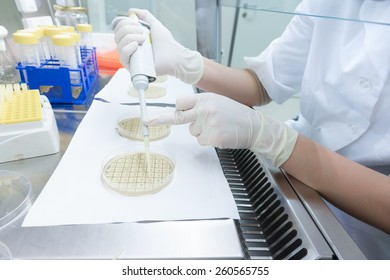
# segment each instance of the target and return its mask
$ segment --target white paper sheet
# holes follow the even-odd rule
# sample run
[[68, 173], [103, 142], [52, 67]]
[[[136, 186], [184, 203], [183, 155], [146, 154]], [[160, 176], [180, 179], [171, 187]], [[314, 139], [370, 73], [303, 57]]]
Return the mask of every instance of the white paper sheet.
[[[129, 151], [139, 146], [140, 142], [122, 138], [116, 131], [116, 123], [119, 116], [130, 111], [139, 110], [139, 106], [131, 106], [94, 101], [75, 134], [67, 150], [58, 166], [24, 220], [23, 226], [44, 226], [78, 224], [92, 224], [124, 222], [182, 220], [228, 218], [239, 219], [236, 205], [222, 170], [214, 148], [200, 146], [188, 131], [188, 125], [173, 126], [169, 136], [161, 140], [150, 142], [151, 148], [156, 146], [170, 154], [175, 163], [176, 169], [172, 182], [158, 193], [136, 197], [124, 196], [104, 186], [101, 180], [101, 169], [103, 159], [112, 152], [127, 146]], [[119, 92], [115, 80], [112, 84], [105, 87], [105, 91]], [[156, 109], [148, 108], [151, 113]]]

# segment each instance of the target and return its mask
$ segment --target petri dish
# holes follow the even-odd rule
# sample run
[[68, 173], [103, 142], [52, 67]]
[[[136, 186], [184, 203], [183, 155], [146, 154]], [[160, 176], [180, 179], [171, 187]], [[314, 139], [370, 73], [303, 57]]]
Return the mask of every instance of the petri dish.
[[4, 243], [0, 241], [0, 260], [10, 260], [12, 259], [12, 255], [10, 250], [9, 249]]
[[[155, 99], [160, 98], [166, 95], [166, 90], [164, 87], [153, 85], [149, 85], [146, 91], [145, 92], [145, 99]], [[129, 95], [135, 97], [139, 97], [138, 91], [133, 87], [132, 86], [129, 90]]]
[[156, 193], [169, 185], [173, 178], [175, 169], [175, 164], [171, 157], [166, 153], [155, 147], [150, 147], [149, 160], [148, 165], [147, 157], [143, 146], [133, 145], [113, 152], [106, 157], [103, 161], [101, 175], [104, 185], [113, 190], [121, 194], [129, 196], [138, 196]]
[[32, 189], [30, 181], [24, 176], [19, 173], [12, 171], [4, 170], [0, 170], [0, 230], [6, 227], [12, 223], [28, 211], [32, 204], [31, 199], [31, 189]]
[[161, 76], [157, 76], [155, 83], [162, 83], [167, 81], [168, 77], [168, 75], [159, 75]]
[[[143, 126], [140, 117], [133, 116], [127, 115], [120, 116], [117, 122], [117, 129], [119, 134], [123, 137], [130, 139], [139, 141], [143, 141]], [[155, 126], [149, 126], [149, 141], [154, 141], [162, 139], [168, 136], [170, 133], [171, 125], [157, 125]]]

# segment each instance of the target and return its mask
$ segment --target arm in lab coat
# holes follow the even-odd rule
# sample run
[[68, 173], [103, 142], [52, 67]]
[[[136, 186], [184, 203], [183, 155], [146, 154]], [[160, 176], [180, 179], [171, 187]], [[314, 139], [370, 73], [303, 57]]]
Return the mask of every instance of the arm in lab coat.
[[176, 110], [154, 115], [148, 115], [143, 122], [147, 125], [178, 124], [191, 123], [189, 129], [191, 134], [196, 137], [199, 144], [213, 147], [239, 149], [249, 149], [272, 161], [275, 166], [280, 166], [293, 176], [318, 192], [336, 206], [359, 219], [390, 233], [390, 177], [374, 171], [345, 158], [330, 150], [301, 135], [284, 123], [263, 115], [259, 112], [223, 96], [212, 93], [203, 93], [201, 94], [181, 96], [177, 99]]
[[[228, 67], [203, 57], [203, 73], [201, 78], [196, 85], [205, 91], [213, 92], [224, 95], [241, 103], [250, 106], [264, 105], [280, 94], [284, 95], [279, 100], [285, 100], [300, 91], [301, 85], [307, 62], [308, 56], [310, 50], [314, 26], [314, 21], [311, 17], [303, 16], [296, 16], [288, 25], [282, 35], [276, 39], [257, 57], [243, 57], [250, 70], [246, 69], [239, 69]], [[311, 1], [303, 1], [299, 6], [299, 12], [310, 14], [318, 9], [317, 5]]]
[[361, 220], [378, 228], [390, 234], [390, 177], [377, 172], [349, 160], [334, 152], [329, 150], [305, 137], [300, 135], [290, 157], [282, 166], [287, 172], [307, 185], [318, 191], [321, 195], [337, 207]]
[[203, 58], [204, 64], [204, 70], [201, 80], [195, 85], [200, 89], [220, 94], [226, 96], [243, 104], [250, 106], [264, 105], [270, 102], [271, 100], [255, 73], [248, 69], [241, 69], [228, 67], [206, 58]]

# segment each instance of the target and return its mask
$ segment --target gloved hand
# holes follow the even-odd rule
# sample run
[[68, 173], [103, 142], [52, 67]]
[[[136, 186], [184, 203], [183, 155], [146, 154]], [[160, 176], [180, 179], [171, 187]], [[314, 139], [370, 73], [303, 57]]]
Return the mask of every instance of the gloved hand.
[[281, 122], [262, 115], [260, 112], [235, 101], [224, 96], [211, 93], [204, 93], [178, 97], [176, 105], [176, 111], [164, 114], [145, 116], [144, 125], [173, 124], [179, 124], [190, 123], [190, 133], [197, 138], [198, 143], [202, 145], [208, 145], [221, 148], [244, 149], [248, 149], [261, 154], [266, 158], [272, 161], [273, 165], [277, 167], [281, 165], [290, 157], [296, 142], [298, 135], [296, 131]]
[[[153, 52], [156, 70], [157, 75], [170, 75], [178, 78], [184, 82], [190, 84], [195, 84], [201, 79], [203, 72], [203, 59], [200, 53], [184, 47], [175, 40], [170, 31], [157, 20], [151, 13], [146, 10], [136, 9], [130, 9], [129, 12], [136, 12], [139, 19], [149, 24], [152, 40]], [[121, 63], [129, 70], [129, 60], [131, 56], [137, 48], [138, 44], [142, 44], [145, 39], [141, 36], [142, 32], [139, 23], [129, 18], [121, 21], [117, 24], [114, 30], [115, 36], [115, 40], [120, 56]]]

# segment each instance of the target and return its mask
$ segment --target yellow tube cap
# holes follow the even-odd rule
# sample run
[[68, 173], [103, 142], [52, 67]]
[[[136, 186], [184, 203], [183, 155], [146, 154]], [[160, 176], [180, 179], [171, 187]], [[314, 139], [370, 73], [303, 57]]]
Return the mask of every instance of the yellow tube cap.
[[52, 40], [54, 45], [59, 46], [71, 46], [75, 44], [75, 39], [71, 35], [63, 34], [60, 34], [52, 36]]
[[77, 31], [80, 32], [92, 32], [92, 28], [93, 29], [91, 24], [77, 24], [76, 27]]
[[13, 34], [13, 39], [15, 43], [19, 44], [30, 45], [37, 44], [38, 42], [38, 37], [36, 34], [27, 32], [16, 32], [14, 33]]
[[81, 35], [79, 33], [75, 32], [65, 32], [60, 34], [72, 36], [74, 40], [74, 42], [80, 42], [81, 38]]

